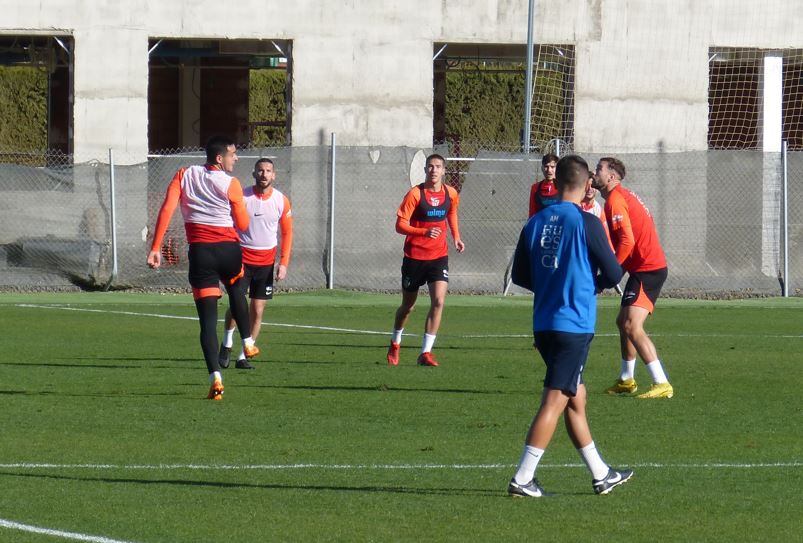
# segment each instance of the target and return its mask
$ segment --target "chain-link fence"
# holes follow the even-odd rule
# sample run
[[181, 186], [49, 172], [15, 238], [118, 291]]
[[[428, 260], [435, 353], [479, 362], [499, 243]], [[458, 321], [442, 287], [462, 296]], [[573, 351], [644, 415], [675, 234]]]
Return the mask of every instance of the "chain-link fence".
[[69, 156], [45, 153], [5, 153], [0, 155], [0, 244], [0, 285], [21, 287], [38, 286], [44, 287], [73, 285], [90, 286], [101, 284], [109, 279], [111, 249], [110, 220], [109, 165], [94, 161], [89, 163], [73, 165]]
[[[155, 271], [144, 264], [157, 214], [170, 179], [178, 168], [205, 161], [199, 150], [151, 155], [145, 163], [110, 168], [108, 160], [79, 164], [48, 158], [17, 160], [0, 154], [0, 191], [3, 195], [0, 235], [0, 286], [7, 288], [101, 287], [187, 288], [187, 245], [180, 213], [176, 211], [162, 248], [164, 267]], [[624, 184], [639, 194], [653, 213], [671, 270], [665, 290], [700, 295], [728, 293], [779, 294], [784, 280], [791, 286], [790, 295], [800, 294], [803, 280], [803, 152], [788, 154], [788, 237], [783, 231], [783, 156], [749, 151], [710, 151], [681, 153], [616, 154], [628, 167]], [[333, 174], [330, 146], [242, 149], [235, 173], [245, 186], [251, 183], [252, 164], [261, 156], [275, 160], [278, 187], [291, 199], [294, 217], [294, 247], [285, 288], [320, 288], [326, 286], [372, 290], [397, 290], [403, 238], [394, 231], [395, 212], [406, 190], [423, 179], [423, 158], [428, 151], [402, 147], [337, 147]], [[460, 188], [460, 218], [465, 254], [452, 253], [450, 264], [451, 290], [474, 292], [501, 292], [513, 248], [527, 215], [528, 186], [540, 175], [540, 154], [480, 151], [473, 156], [454, 156], [454, 150], [445, 145], [434, 149], [449, 158], [447, 182]], [[582, 154], [593, 168], [600, 154]], [[114, 178], [114, 211], [110, 194]], [[789, 278], [783, 276], [784, 264], [788, 264]]]

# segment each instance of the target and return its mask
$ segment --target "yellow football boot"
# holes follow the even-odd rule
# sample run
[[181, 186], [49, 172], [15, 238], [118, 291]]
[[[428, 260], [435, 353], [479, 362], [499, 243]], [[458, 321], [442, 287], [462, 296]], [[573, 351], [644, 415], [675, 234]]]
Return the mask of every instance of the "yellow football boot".
[[636, 392], [638, 388], [636, 381], [633, 379], [627, 379], [625, 380], [617, 380], [615, 384], [607, 389], [606, 390], [607, 393], [612, 395], [623, 394], [632, 394]]
[[650, 389], [646, 392], [637, 396], [637, 398], [642, 399], [673, 398], [673, 388], [670, 383], [666, 382], [664, 383], [659, 383], [651, 385]]

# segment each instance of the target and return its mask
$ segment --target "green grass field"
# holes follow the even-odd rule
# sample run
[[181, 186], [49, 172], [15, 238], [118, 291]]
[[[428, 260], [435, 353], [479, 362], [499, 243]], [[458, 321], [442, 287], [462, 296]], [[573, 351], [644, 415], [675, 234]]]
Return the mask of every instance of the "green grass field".
[[[82, 536], [85, 541], [163, 542], [360, 541], [795, 541], [803, 531], [803, 401], [803, 299], [763, 299], [717, 302], [662, 300], [648, 326], [677, 393], [672, 400], [642, 401], [603, 394], [618, 374], [619, 356], [614, 321], [618, 300], [604, 297], [585, 378], [589, 391], [589, 417], [597, 446], [611, 465], [635, 469], [635, 478], [608, 496], [594, 496], [588, 472], [560, 426], [538, 470], [539, 480], [556, 497], [538, 500], [510, 499], [505, 492], [540, 394], [543, 365], [530, 345], [530, 298], [449, 296], [436, 349], [441, 368], [415, 366], [426, 307], [420, 304], [410, 321], [399, 367], [389, 369], [383, 360], [398, 296], [335, 292], [280, 294], [267, 307], [257, 371], [225, 370], [225, 401], [204, 401], [208, 385], [190, 296], [114, 293], [4, 295], [0, 307], [0, 399], [3, 403], [0, 418], [0, 541], [47, 542]], [[645, 389], [650, 380], [640, 364], [636, 376]]]

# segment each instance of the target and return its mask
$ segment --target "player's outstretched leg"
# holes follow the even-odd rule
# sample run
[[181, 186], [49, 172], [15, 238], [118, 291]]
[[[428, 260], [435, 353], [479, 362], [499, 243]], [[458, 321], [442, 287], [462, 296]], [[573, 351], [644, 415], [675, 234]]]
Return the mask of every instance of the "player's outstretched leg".
[[218, 359], [218, 348], [216, 332], [217, 318], [217, 297], [205, 297], [195, 300], [195, 303], [199, 319], [200, 329], [200, 341], [205, 360], [210, 377], [210, 388], [206, 398], [219, 401], [222, 400], [224, 390], [220, 373], [220, 369]]
[[414, 309], [418, 294], [417, 290], [412, 291], [402, 290], [402, 300], [400, 306], [397, 308], [394, 319], [394, 327], [387, 353], [387, 362], [389, 366], [397, 366], [399, 362], [400, 346], [405, 325], [410, 315]]
[[227, 290], [229, 299], [229, 306], [233, 317], [240, 335], [243, 339], [243, 350], [247, 358], [252, 358], [257, 356], [260, 352], [251, 336], [251, 325], [248, 305], [242, 285], [242, 281], [238, 281], [233, 285], [227, 286]]
[[422, 347], [420, 355], [417, 361], [418, 365], [432, 367], [436, 367], [439, 365], [432, 352], [441, 320], [446, 296], [449, 284], [445, 281], [433, 281], [428, 284], [430, 299], [430, 309], [427, 316], [425, 324], [425, 331], [422, 343]]

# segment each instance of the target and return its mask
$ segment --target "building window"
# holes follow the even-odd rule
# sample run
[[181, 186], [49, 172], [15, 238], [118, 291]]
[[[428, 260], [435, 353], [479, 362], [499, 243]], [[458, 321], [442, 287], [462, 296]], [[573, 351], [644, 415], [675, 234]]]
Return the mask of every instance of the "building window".
[[73, 63], [72, 59], [73, 41], [70, 36], [23, 36], [5, 35], [0, 37], [0, 158], [6, 162], [27, 163], [37, 165], [65, 163], [72, 152], [73, 126]]
[[290, 144], [290, 124], [292, 42], [279, 40], [167, 40], [151, 39], [149, 45], [148, 134], [150, 151], [157, 151], [201, 147], [211, 135], [222, 134], [232, 136], [239, 145], [273, 146]]

